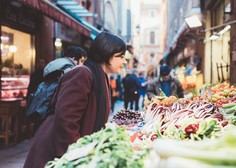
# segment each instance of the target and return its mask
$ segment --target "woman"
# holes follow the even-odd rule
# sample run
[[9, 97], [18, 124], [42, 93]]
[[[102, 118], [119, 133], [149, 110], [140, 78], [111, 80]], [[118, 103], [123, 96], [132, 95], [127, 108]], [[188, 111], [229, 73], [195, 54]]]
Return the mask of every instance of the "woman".
[[110, 110], [110, 100], [109, 85], [107, 75], [107, 73], [118, 73], [122, 69], [123, 65], [127, 63], [125, 59], [125, 54], [126, 46], [123, 40], [117, 36], [107, 32], [101, 32], [94, 40], [88, 53], [88, 58], [83, 65], [78, 66], [65, 74], [61, 79], [52, 102], [52, 106], [54, 107], [54, 114], [48, 117], [38, 130], [34, 138], [31, 149], [25, 163], [24, 168], [42, 168], [48, 161], [52, 160], [56, 157], [61, 157], [66, 152], [68, 145], [74, 143], [82, 136], [92, 134], [92, 133], [100, 130], [105, 124], [107, 122]]

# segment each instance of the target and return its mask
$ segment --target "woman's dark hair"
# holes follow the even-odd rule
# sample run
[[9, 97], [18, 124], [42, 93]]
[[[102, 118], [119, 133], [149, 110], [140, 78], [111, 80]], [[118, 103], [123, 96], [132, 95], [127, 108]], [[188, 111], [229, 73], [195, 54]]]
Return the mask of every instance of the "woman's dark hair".
[[77, 60], [81, 59], [83, 55], [85, 58], [87, 55], [86, 51], [79, 47], [75, 46], [68, 46], [70, 47], [66, 48], [63, 54], [63, 57], [68, 57], [73, 58], [73, 57]]
[[102, 32], [94, 39], [88, 52], [88, 58], [95, 62], [100, 63], [105, 63], [109, 64], [109, 60], [115, 53], [119, 53], [122, 55], [125, 53], [126, 49], [126, 45], [124, 41], [118, 36], [105, 31], [103, 32]]

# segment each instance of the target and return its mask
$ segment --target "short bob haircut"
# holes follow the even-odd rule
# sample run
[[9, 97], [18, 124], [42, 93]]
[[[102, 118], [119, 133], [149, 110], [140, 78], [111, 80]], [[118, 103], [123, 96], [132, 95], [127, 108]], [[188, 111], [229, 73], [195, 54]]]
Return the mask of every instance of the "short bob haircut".
[[102, 31], [104, 32], [99, 33], [97, 37], [93, 40], [90, 48], [88, 52], [88, 58], [97, 63], [104, 63], [109, 64], [109, 61], [115, 53], [120, 53], [121, 55], [125, 54], [126, 49], [126, 45], [124, 41], [119, 36], [112, 34], [108, 32]]

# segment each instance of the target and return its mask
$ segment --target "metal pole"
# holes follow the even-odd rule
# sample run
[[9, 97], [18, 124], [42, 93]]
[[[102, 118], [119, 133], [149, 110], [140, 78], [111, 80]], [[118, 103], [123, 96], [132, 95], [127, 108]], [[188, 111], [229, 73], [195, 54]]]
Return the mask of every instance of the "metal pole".
[[[2, 78], [2, 67], [3, 69], [2, 65], [3, 67], [2, 58], [2, 49], [0, 49], [0, 82], [1, 80]], [[2, 83], [1, 81], [0, 83], [0, 100], [2, 97], [1, 93], [2, 89]], [[2, 36], [2, 31], [1, 20], [0, 22], [0, 36], [1, 38]], [[1, 45], [2, 45], [2, 41], [0, 37], [0, 44]]]
[[94, 26], [97, 27], [97, 16], [98, 10], [97, 12], [98, 4], [98, 0], [94, 0], [94, 10], [93, 23]]
[[210, 67], [211, 65], [210, 70], [210, 83], [212, 83], [213, 77], [213, 63], [212, 58], [213, 52], [212, 54], [213, 50], [213, 48], [212, 44], [213, 46], [212, 41], [211, 39], [211, 46], [210, 44], [211, 49], [210, 60]]
[[102, 0], [103, 6], [103, 13], [102, 26], [102, 31], [106, 30], [105, 29], [105, 1], [107, 0]]

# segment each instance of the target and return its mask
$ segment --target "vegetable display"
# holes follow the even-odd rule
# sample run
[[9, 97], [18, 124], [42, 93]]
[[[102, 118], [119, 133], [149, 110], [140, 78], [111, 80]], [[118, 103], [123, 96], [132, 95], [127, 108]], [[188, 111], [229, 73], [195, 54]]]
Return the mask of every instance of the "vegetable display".
[[70, 145], [67, 151], [61, 158], [57, 158], [47, 163], [46, 168], [141, 168], [146, 168], [155, 167], [160, 168], [164, 167], [169, 168], [167, 163], [176, 168], [177, 165], [182, 168], [191, 166], [207, 168], [224, 167], [230, 168], [236, 166], [236, 88], [227, 84], [220, 84], [209, 87], [208, 85], [201, 95], [190, 98], [183, 98], [179, 99], [174, 96], [167, 97], [162, 93], [158, 96], [153, 97], [151, 101], [145, 100], [146, 106], [145, 111], [141, 112], [125, 109], [118, 112], [114, 115], [110, 123], [107, 123], [106, 128], [91, 135], [82, 137], [75, 143]]
[[175, 102], [172, 106], [168, 107], [159, 105], [155, 103], [150, 104], [145, 113], [144, 118], [145, 124], [142, 130], [145, 134], [156, 133], [160, 137], [167, 137], [177, 139], [186, 139], [201, 140], [206, 138], [221, 137], [221, 129], [228, 124], [223, 115], [215, 105], [211, 103], [200, 101], [196, 101], [189, 104], [180, 104], [179, 102]]
[[139, 168], [143, 167], [143, 160], [147, 153], [147, 151], [145, 150], [134, 153], [133, 149], [129, 141], [129, 136], [123, 127], [118, 127], [115, 125], [110, 123], [106, 125], [106, 128], [89, 136], [85, 136], [81, 138], [74, 144], [70, 145], [67, 151], [60, 159], [56, 157], [53, 161], [49, 161], [44, 168], [116, 168]]
[[[234, 126], [229, 126], [231, 127], [227, 127], [227, 131], [225, 131], [221, 138], [215, 139], [210, 139], [202, 141], [183, 141], [167, 139], [159, 139], [155, 141], [154, 142], [153, 146], [155, 150], [161, 158], [167, 160], [174, 157], [177, 158], [182, 158], [193, 159], [196, 161], [201, 161], [203, 166], [204, 165], [208, 167], [217, 167], [225, 165], [235, 167], [236, 165], [236, 127]], [[196, 162], [191, 162], [194, 163]]]

